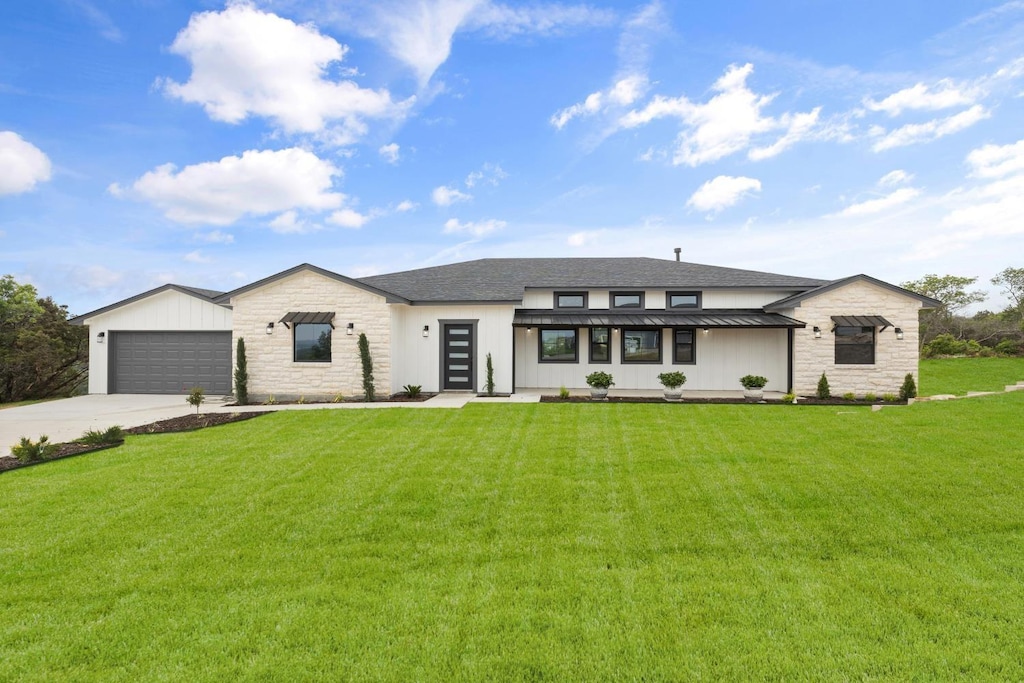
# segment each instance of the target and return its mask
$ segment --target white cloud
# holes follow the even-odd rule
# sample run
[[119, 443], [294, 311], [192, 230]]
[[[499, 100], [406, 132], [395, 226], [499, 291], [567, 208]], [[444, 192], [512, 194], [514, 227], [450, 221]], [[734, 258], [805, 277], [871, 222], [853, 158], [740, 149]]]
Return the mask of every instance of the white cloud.
[[237, 124], [252, 115], [268, 118], [287, 133], [327, 133], [324, 138], [338, 144], [348, 144], [366, 132], [365, 118], [400, 117], [411, 102], [395, 103], [387, 90], [363, 89], [351, 80], [329, 80], [326, 73], [330, 65], [341, 62], [348, 50], [332, 38], [321, 34], [312, 25], [299, 25], [273, 14], [262, 12], [246, 2], [232, 2], [221, 12], [204, 12], [193, 15], [171, 45], [170, 51], [188, 59], [193, 69], [186, 84], [164, 79], [162, 85], [167, 94], [187, 102], [200, 104], [212, 119]]
[[362, 214], [350, 208], [345, 208], [334, 212], [328, 217], [327, 222], [346, 228], [356, 229], [360, 228], [373, 218], [373, 216]]
[[465, 201], [472, 199], [472, 195], [462, 192], [456, 188], [445, 186], [440, 186], [434, 189], [431, 196], [434, 203], [439, 206], [449, 206], [455, 203]]
[[886, 134], [872, 146], [873, 151], [878, 152], [893, 148], [915, 144], [930, 142], [965, 129], [989, 117], [990, 113], [979, 103], [955, 115], [918, 124], [907, 124]]
[[693, 167], [720, 159], [750, 147], [753, 139], [776, 130], [785, 130], [783, 136], [772, 144], [750, 150], [749, 157], [753, 160], [764, 159], [775, 155], [799, 141], [812, 135], [818, 116], [819, 109], [804, 113], [787, 113], [778, 118], [763, 115], [761, 110], [774, 100], [775, 95], [758, 95], [747, 87], [746, 80], [753, 70], [753, 65], [748, 63], [743, 66], [731, 65], [712, 87], [717, 94], [705, 103], [694, 103], [684, 96], [673, 98], [657, 95], [643, 108], [629, 112], [619, 119], [619, 127], [628, 129], [642, 126], [661, 118], [670, 117], [679, 119], [684, 127], [678, 136], [673, 165], [685, 164]]
[[207, 264], [212, 262], [211, 258], [204, 255], [198, 250], [194, 250], [194, 251], [187, 253], [183, 258], [186, 262], [198, 264]]
[[207, 162], [188, 166], [177, 172], [174, 164], [165, 164], [145, 174], [132, 185], [132, 193], [154, 204], [170, 219], [182, 223], [203, 223], [215, 225], [229, 225], [245, 215], [261, 216], [297, 208], [317, 211], [339, 208], [345, 199], [343, 194], [332, 191], [333, 178], [341, 173], [339, 169], [308, 151], [296, 147], [277, 151], [245, 151], [241, 157], [227, 156], [216, 162]]
[[215, 230], [207, 233], [196, 233], [196, 240], [212, 244], [230, 244], [234, 243], [234, 237], [232, 234], [223, 232], [219, 230]]
[[290, 210], [279, 215], [269, 222], [268, 225], [274, 232], [281, 234], [305, 234], [317, 231], [323, 227], [318, 224], [312, 223], [299, 217], [296, 211]]
[[869, 200], [848, 206], [836, 215], [842, 217], [862, 216], [879, 213], [906, 203], [917, 197], [921, 191], [915, 188], [902, 188], [877, 199]]
[[478, 238], [502, 229], [508, 224], [504, 221], [492, 219], [476, 222], [470, 221], [463, 223], [453, 217], [445, 223], [443, 231], [445, 234], [466, 233]]
[[99, 33], [103, 38], [112, 42], [122, 42], [124, 38], [122, 33], [109, 16], [100, 10], [93, 4], [87, 0], [65, 0], [66, 3], [80, 11]]
[[396, 143], [392, 143], [381, 146], [378, 151], [381, 156], [389, 163], [394, 164], [398, 162], [400, 157], [400, 146]]
[[689, 198], [686, 204], [700, 211], [715, 213], [736, 204], [743, 198], [761, 190], [761, 182], [756, 179], [745, 177], [734, 177], [721, 175], [705, 183]]
[[559, 35], [569, 28], [610, 25], [615, 19], [614, 13], [584, 5], [538, 4], [527, 6], [512, 6], [483, 1], [469, 17], [468, 28], [480, 30], [494, 37], [505, 38], [524, 34], [547, 35]]
[[45, 153], [12, 131], [0, 131], [0, 195], [24, 193], [33, 190], [38, 183], [50, 180], [52, 171], [51, 162]]
[[631, 75], [617, 81], [608, 89], [590, 94], [584, 101], [558, 111], [550, 119], [550, 123], [558, 129], [562, 129], [574, 118], [593, 115], [599, 112], [629, 106], [636, 102], [646, 91], [648, 87], [647, 77], [640, 75]]
[[909, 182], [914, 178], [914, 174], [909, 173], [901, 169], [897, 169], [886, 174], [876, 183], [881, 187], [892, 187], [904, 184]]
[[994, 178], [1013, 173], [1024, 171], [1024, 138], [1016, 143], [999, 146], [990, 144], [974, 150], [969, 153], [966, 160], [972, 171], [973, 176], [983, 178]]
[[402, 200], [395, 208], [395, 212], [402, 213], [414, 210], [418, 208], [418, 204], [410, 200]]
[[493, 186], [497, 186], [500, 181], [508, 177], [508, 174], [498, 164], [485, 163], [480, 170], [472, 172], [466, 177], [465, 184], [467, 188], [472, 188], [481, 183], [487, 184]]
[[938, 82], [934, 88], [918, 83], [911, 87], [896, 92], [879, 101], [866, 98], [863, 103], [866, 108], [872, 111], [885, 113], [891, 117], [897, 116], [907, 110], [938, 110], [974, 104], [981, 93], [975, 88], [960, 89], [947, 78]]

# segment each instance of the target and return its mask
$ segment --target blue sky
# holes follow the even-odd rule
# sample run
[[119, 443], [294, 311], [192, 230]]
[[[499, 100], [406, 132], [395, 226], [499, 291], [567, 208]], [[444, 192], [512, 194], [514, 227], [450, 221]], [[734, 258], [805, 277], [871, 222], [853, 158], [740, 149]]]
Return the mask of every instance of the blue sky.
[[0, 273], [12, 273], [79, 314], [167, 282], [227, 290], [306, 261], [353, 277], [491, 256], [647, 256], [670, 258], [678, 245], [684, 260], [825, 278], [865, 273], [894, 283], [932, 273], [978, 276], [993, 309], [1005, 301], [987, 280], [1004, 268], [1024, 262], [1024, 2], [936, 1], [644, 3], [503, 3], [489, 0], [173, 2], [158, 0], [40, 0], [0, 4]]

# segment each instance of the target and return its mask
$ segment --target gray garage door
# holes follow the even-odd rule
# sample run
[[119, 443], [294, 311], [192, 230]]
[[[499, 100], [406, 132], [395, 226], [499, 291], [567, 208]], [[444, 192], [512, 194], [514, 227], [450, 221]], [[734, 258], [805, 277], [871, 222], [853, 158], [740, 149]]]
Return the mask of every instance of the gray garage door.
[[231, 332], [112, 332], [110, 341], [112, 358], [110, 379], [113, 393], [166, 394], [187, 393], [192, 387], [202, 386], [208, 394], [231, 394]]

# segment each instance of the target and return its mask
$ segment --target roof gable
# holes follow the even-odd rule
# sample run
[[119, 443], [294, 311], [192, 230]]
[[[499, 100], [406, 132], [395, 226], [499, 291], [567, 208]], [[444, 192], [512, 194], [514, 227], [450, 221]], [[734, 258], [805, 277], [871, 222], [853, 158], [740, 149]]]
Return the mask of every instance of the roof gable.
[[795, 307], [803, 301], [840, 288], [856, 282], [865, 282], [901, 295], [920, 301], [925, 309], [937, 308], [943, 305], [940, 301], [877, 279], [864, 274], [859, 274], [829, 282], [823, 285], [769, 304], [764, 307], [765, 311], [777, 311]]
[[86, 319], [105, 314], [114, 310], [140, 301], [167, 291], [172, 291], [196, 298], [206, 302], [219, 304], [215, 299], [221, 295], [220, 291], [190, 287], [174, 284], [166, 284], [158, 287], [90, 312], [76, 316], [68, 321], [74, 325], [83, 325]]
[[410, 303], [405, 298], [380, 288], [310, 264], [305, 263], [270, 276], [218, 296], [215, 301], [221, 304], [226, 304], [234, 297], [269, 285], [303, 271], [312, 272], [327, 278], [385, 297], [388, 303]]

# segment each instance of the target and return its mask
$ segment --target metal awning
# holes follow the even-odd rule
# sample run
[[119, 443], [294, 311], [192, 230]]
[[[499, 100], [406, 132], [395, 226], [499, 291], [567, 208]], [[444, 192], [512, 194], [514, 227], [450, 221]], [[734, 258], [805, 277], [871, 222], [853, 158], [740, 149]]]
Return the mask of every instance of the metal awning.
[[875, 315], [863, 315], [861, 316], [830, 316], [833, 322], [835, 327], [843, 326], [844, 327], [879, 327], [883, 330], [894, 325], [884, 317]]
[[655, 310], [624, 312], [617, 312], [604, 310], [571, 312], [547, 309], [520, 309], [515, 312], [513, 323], [514, 327], [538, 327], [551, 326], [574, 327], [604, 326], [613, 327], [691, 327], [714, 328], [800, 328], [807, 327], [805, 323], [783, 315], [758, 311], [722, 310], [679, 313]]
[[331, 324], [332, 330], [334, 326], [332, 322], [335, 316], [335, 312], [289, 312], [278, 321], [287, 325], [292, 324], [303, 324], [310, 323]]

